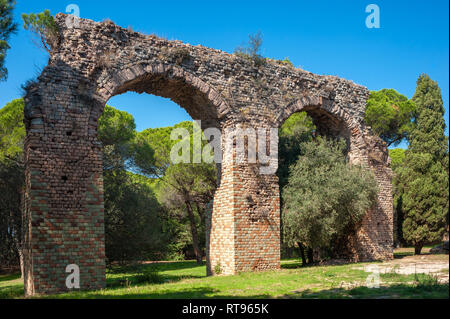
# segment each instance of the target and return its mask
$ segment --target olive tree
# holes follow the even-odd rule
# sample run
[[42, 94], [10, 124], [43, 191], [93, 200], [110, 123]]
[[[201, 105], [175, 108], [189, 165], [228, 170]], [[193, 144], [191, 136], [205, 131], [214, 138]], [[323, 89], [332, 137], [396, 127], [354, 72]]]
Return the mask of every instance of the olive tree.
[[304, 142], [300, 148], [300, 155], [296, 163], [291, 166], [287, 184], [282, 191], [283, 201], [283, 231], [284, 241], [291, 246], [298, 245], [301, 253], [303, 263], [306, 264], [305, 249], [307, 248], [309, 263], [313, 262], [313, 250], [332, 248], [335, 242], [352, 233], [368, 209], [374, 205], [377, 193], [377, 185], [373, 174], [365, 168], [356, 165], [350, 166], [344, 153], [345, 143], [341, 141], [327, 140], [318, 136], [315, 140]]

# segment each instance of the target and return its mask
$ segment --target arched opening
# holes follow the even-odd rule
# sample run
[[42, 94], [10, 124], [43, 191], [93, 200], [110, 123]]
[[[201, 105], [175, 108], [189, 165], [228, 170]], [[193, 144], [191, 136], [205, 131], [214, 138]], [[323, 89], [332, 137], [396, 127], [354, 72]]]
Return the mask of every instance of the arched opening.
[[[308, 104], [301, 100], [293, 103], [287, 107], [292, 112], [286, 113], [280, 118], [279, 141], [279, 167], [277, 173], [279, 180], [281, 203], [282, 258], [297, 258], [302, 259], [302, 264], [330, 258], [348, 258], [352, 255], [350, 237], [354, 237], [361, 224], [362, 217], [375, 203], [376, 193], [375, 189], [376, 181], [368, 170], [364, 167], [364, 181], [361, 185], [371, 190], [370, 204], [366, 209], [348, 213], [349, 217], [345, 217], [345, 213], [340, 213], [328, 220], [319, 212], [322, 208], [323, 213], [329, 208], [318, 205], [318, 197], [325, 201], [330, 200], [329, 207], [336, 201], [342, 200], [344, 194], [336, 195], [329, 191], [331, 186], [340, 191], [339, 181], [343, 183], [341, 187], [345, 188], [347, 181], [334, 172], [345, 162], [345, 167], [353, 169], [351, 164], [356, 164], [354, 150], [355, 136], [344, 112], [334, 109], [329, 101], [309, 103], [315, 99], [310, 99]], [[328, 240], [328, 246], [322, 242], [315, 245], [319, 240], [316, 236], [329, 238], [325, 231], [333, 233]], [[342, 229], [337, 228], [336, 224], [339, 220], [349, 225]], [[321, 208], [307, 209], [312, 202]], [[335, 160], [337, 162], [329, 164], [323, 162]], [[329, 194], [330, 198], [325, 198], [321, 194]], [[316, 222], [323, 217], [324, 223]], [[300, 219], [295, 214], [303, 214]], [[302, 178], [308, 182], [299, 182]], [[305, 164], [307, 160], [311, 165]]]
[[219, 127], [219, 121], [227, 117], [230, 113], [230, 108], [218, 92], [217, 92], [206, 83], [192, 74], [179, 67], [173, 65], [157, 64], [145, 65], [147, 64], [136, 64], [124, 68], [118, 71], [114, 70], [104, 74], [98, 81], [98, 90], [101, 94], [102, 98], [106, 101], [115, 96], [130, 91], [138, 93], [146, 93], [170, 99], [184, 109], [192, 119], [200, 120], [211, 127]]
[[106, 103], [122, 111], [130, 113], [134, 118], [136, 126], [136, 131], [139, 132], [149, 128], [168, 127], [186, 121], [191, 121], [195, 120], [186, 112], [186, 110], [167, 98], [163, 98], [158, 96], [147, 94], [141, 94], [130, 91], [119, 95], [112, 96]]
[[[123, 250], [121, 244], [125, 241], [114, 227], [118, 220], [111, 217], [113, 207], [117, 210], [116, 188], [124, 188], [130, 180], [136, 184], [151, 184], [146, 193], [153, 192], [154, 198], [146, 201], [150, 204], [142, 208], [160, 215], [158, 220], [148, 219], [154, 227], [159, 227], [164, 230], [159, 239], [167, 244], [155, 255], [146, 258], [165, 260], [176, 258], [196, 259], [199, 264], [205, 256], [207, 241], [205, 220], [212, 208], [211, 204], [217, 184], [218, 174], [215, 163], [205, 163], [204, 159], [199, 163], [193, 161], [195, 149], [190, 148], [189, 163], [173, 163], [171, 157], [171, 148], [185, 137], [172, 141], [172, 130], [180, 129], [189, 131], [190, 146], [198, 137], [203, 148], [206, 143], [202, 136], [196, 136], [196, 129], [219, 128], [217, 107], [209, 97], [217, 98], [215, 92], [195, 78], [191, 78], [196, 84], [188, 83], [185, 77], [168, 68], [162, 73], [144, 73], [140, 75], [134, 75], [133, 79], [124, 81], [115, 87], [108, 98], [108, 104], [116, 104], [123, 96], [129, 95], [134, 99], [139, 99], [143, 96], [148, 96], [147, 101], [160, 101], [157, 105], [140, 105], [141, 108], [147, 108], [149, 117], [157, 113], [160, 119], [169, 117], [169, 125], [161, 125], [150, 127], [141, 126], [142, 130], [137, 131], [131, 142], [132, 154], [127, 154], [128, 164], [126, 168], [129, 177], [117, 182], [117, 173], [110, 173], [112, 165], [104, 165], [118, 157], [110, 154], [103, 149], [103, 168], [105, 195], [106, 254], [108, 261], [124, 256], [112, 250]], [[149, 243], [147, 253], [152, 249], [150, 242], [156, 239], [148, 236], [138, 241], [134, 246], [143, 247], [146, 239]], [[185, 120], [177, 122], [170, 114], [176, 114]], [[104, 117], [100, 117], [97, 131], [101, 131]], [[201, 128], [191, 121], [200, 121]], [[203, 88], [203, 92], [195, 86], [199, 85]], [[134, 208], [138, 211], [140, 206], [135, 204]], [[104, 112], [110, 112], [108, 105]], [[203, 187], [197, 185], [200, 179]], [[130, 211], [133, 207], [124, 208]], [[175, 223], [168, 219], [175, 219]], [[130, 72], [128, 68], [124, 73]], [[141, 196], [146, 197], [141, 191]], [[126, 251], [131, 251], [128, 246]], [[158, 246], [152, 248], [158, 250]]]

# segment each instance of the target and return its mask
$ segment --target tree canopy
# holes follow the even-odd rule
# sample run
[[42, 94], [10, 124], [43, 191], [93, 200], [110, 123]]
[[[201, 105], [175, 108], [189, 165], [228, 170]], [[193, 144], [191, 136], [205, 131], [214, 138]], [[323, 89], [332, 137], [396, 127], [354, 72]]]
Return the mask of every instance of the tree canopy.
[[409, 150], [413, 153], [428, 153], [432, 155], [435, 160], [440, 161], [444, 164], [448, 164], [448, 150], [448, 137], [445, 136], [445, 131], [446, 125], [444, 119], [445, 110], [443, 105], [443, 101], [441, 95], [441, 90], [436, 82], [431, 79], [428, 75], [424, 74], [418, 77], [416, 90], [412, 99], [416, 105], [415, 116], [415, 125], [411, 133]]
[[17, 99], [8, 103], [2, 108], [0, 110], [0, 161], [6, 158], [12, 158], [16, 159], [22, 157], [24, 149], [25, 129], [23, 118], [24, 103], [23, 99]]
[[289, 167], [296, 162], [300, 153], [300, 149], [303, 142], [310, 141], [313, 139], [313, 133], [315, 129], [315, 126], [312, 121], [311, 117], [308, 116], [306, 112], [297, 112], [290, 116], [283, 124], [279, 130], [279, 167], [277, 173], [279, 180], [280, 190], [287, 184], [289, 173]]
[[59, 40], [59, 29], [55, 22], [54, 17], [51, 15], [50, 10], [46, 9], [44, 12], [38, 13], [22, 14], [23, 26], [24, 30], [29, 30], [35, 34], [39, 40], [36, 44], [42, 48], [50, 54], [52, 53], [52, 49], [56, 46]]
[[319, 137], [315, 140], [303, 142], [300, 147], [301, 151], [297, 161], [290, 169], [288, 183], [283, 189], [282, 194], [284, 203], [283, 208], [283, 231], [284, 239], [288, 244], [293, 245], [297, 243], [300, 247], [304, 246], [314, 249], [322, 249], [330, 247], [344, 237], [351, 234], [368, 209], [375, 203], [377, 191], [377, 185], [372, 173], [362, 167], [349, 165], [344, 154], [345, 142], [339, 142]]
[[22, 225], [21, 204], [24, 187], [24, 165], [23, 150], [25, 134], [25, 128], [23, 122], [23, 109], [24, 103], [22, 99], [16, 99], [0, 109], [0, 266], [11, 265], [15, 265], [22, 256]]
[[5, 66], [4, 67], [6, 56], [7, 51], [10, 47], [8, 43], [11, 34], [15, 33], [17, 29], [17, 24], [13, 20], [13, 12], [15, 1], [11, 0], [0, 0], [0, 81], [5, 81], [8, 75], [8, 72]]
[[376, 92], [375, 91], [371, 92], [367, 104], [365, 117], [367, 124], [371, 126], [374, 132], [380, 136], [388, 145], [397, 145], [402, 141], [407, 138], [412, 128], [412, 122], [414, 115], [415, 107], [414, 103], [405, 96], [392, 89], [383, 89]]
[[[172, 211], [172, 217], [189, 225], [189, 234], [192, 239], [192, 245], [197, 262], [201, 262], [203, 254], [204, 242], [205, 234], [205, 215], [208, 205], [212, 200], [216, 188], [217, 174], [215, 163], [192, 163], [193, 155], [193, 131], [199, 129], [198, 124], [190, 122], [183, 122], [170, 127], [145, 130], [137, 134], [136, 143], [141, 150], [136, 150], [136, 161], [143, 174], [160, 177], [159, 198], [168, 211]], [[172, 163], [170, 156], [173, 146], [181, 141], [186, 146], [189, 153], [190, 163]], [[185, 129], [189, 134], [184, 137], [180, 136], [176, 139], [171, 139], [171, 134], [174, 129]], [[152, 162], [143, 152], [142, 145], [150, 145], [154, 152]], [[200, 134], [203, 148], [206, 143]]]

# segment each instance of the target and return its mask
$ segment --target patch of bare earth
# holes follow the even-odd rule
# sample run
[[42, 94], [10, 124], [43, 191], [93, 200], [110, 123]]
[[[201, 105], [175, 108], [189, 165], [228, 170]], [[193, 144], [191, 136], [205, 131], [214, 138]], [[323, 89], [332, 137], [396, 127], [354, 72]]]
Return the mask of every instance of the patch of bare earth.
[[361, 267], [357, 269], [363, 269], [367, 272], [373, 273], [375, 271], [381, 274], [384, 273], [394, 273], [406, 275], [415, 274], [427, 274], [435, 276], [438, 280], [439, 283], [449, 283], [449, 255], [441, 254], [429, 254], [426, 249], [425, 254], [419, 255], [404, 256], [393, 260], [379, 263], [375, 263]]

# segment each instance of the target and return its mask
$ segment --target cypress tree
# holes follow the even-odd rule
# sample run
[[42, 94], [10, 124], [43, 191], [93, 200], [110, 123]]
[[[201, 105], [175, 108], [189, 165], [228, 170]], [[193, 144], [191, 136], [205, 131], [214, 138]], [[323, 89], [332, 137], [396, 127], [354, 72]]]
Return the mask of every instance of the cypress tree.
[[444, 109], [440, 89], [437, 83], [424, 74], [418, 77], [416, 91], [412, 99], [416, 106], [416, 113], [415, 124], [409, 139], [410, 145], [405, 155], [403, 166], [399, 171], [398, 185], [402, 192], [403, 206], [405, 217], [403, 224], [403, 233], [404, 239], [415, 247], [415, 253], [420, 255], [422, 247], [426, 244], [439, 241], [445, 232], [449, 201], [448, 150], [448, 139], [445, 135]]

